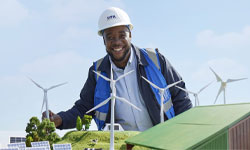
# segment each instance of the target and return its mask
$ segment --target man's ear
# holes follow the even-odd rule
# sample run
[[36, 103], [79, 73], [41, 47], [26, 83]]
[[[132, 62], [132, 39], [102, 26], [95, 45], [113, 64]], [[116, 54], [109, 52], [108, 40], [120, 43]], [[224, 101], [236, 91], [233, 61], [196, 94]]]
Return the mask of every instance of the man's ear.
[[104, 37], [103, 38], [104, 45], [106, 45]]

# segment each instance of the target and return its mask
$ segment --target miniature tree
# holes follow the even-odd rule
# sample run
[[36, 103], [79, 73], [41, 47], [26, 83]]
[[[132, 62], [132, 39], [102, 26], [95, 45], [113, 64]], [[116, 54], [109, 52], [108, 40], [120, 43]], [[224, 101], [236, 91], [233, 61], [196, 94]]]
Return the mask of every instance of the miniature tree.
[[48, 119], [44, 119], [40, 125], [38, 127], [38, 134], [41, 139], [49, 141], [52, 143], [56, 142], [56, 141], [60, 140], [59, 136], [54, 132], [56, 130], [54, 122], [52, 122]]
[[82, 119], [82, 124], [85, 125], [85, 130], [86, 132], [89, 128], [91, 123], [92, 117], [91, 115], [84, 115], [84, 117]]
[[26, 135], [26, 141], [25, 142], [27, 147], [31, 147], [31, 142], [33, 142], [33, 138], [30, 136], [27, 137]]
[[60, 140], [60, 138], [55, 132], [55, 125], [53, 121], [52, 123], [49, 119], [45, 119], [40, 123], [39, 119], [36, 117], [32, 117], [27, 125], [26, 130], [25, 130], [27, 134], [26, 136], [27, 140], [26, 141], [26, 145], [27, 147], [31, 146], [31, 142], [42, 141], [49, 141], [51, 146], [52, 146], [52, 144]]
[[[40, 124], [40, 122], [38, 118], [37, 117], [33, 117], [28, 121], [30, 121], [27, 125], [26, 130], [25, 130], [27, 134], [26, 136], [27, 140], [29, 136], [30, 137], [32, 138], [32, 141], [40, 141], [40, 138], [37, 131], [38, 131], [38, 127]], [[27, 143], [27, 146], [31, 144], [29, 143]]]
[[77, 130], [77, 131], [81, 131], [83, 126], [82, 121], [79, 115], [77, 118], [76, 126]]

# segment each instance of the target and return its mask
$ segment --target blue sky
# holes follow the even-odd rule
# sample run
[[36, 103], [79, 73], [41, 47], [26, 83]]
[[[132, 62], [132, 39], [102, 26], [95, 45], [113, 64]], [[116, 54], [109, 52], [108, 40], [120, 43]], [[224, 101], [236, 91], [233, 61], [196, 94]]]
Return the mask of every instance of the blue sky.
[[[186, 1], [182, 0], [176, 1], [164, 0], [154, 1], [88, 0], [45, 0], [41, 1], [19, 0], [0, 0], [0, 92], [0, 112], [1, 116], [0, 133], [0, 145], [6, 145], [9, 135], [23, 135], [27, 123], [32, 116], [40, 117], [43, 93], [27, 79], [27, 75], [45, 87], [68, 81], [66, 85], [49, 91], [49, 108], [55, 112], [69, 109], [79, 97], [80, 91], [87, 77], [88, 69], [93, 62], [106, 54], [102, 39], [97, 34], [97, 24], [99, 16], [104, 9], [113, 6], [120, 7], [128, 13], [134, 26], [132, 33], [132, 42], [139, 47], [157, 47], [165, 56], [182, 76], [188, 89], [192, 91], [197, 91], [215, 78], [208, 67], [212, 67], [223, 79], [234, 78], [250, 77], [250, 18], [250, 1], [246, 0], [206, 0], [202, 1], [194, 0]], [[226, 93], [227, 103], [239, 103], [250, 102], [249, 89], [250, 79], [229, 84]], [[200, 94], [200, 105], [213, 105], [220, 84], [215, 82]], [[223, 98], [221, 94], [216, 104], [223, 104]], [[57, 131], [61, 136], [66, 132]], [[190, 95], [192, 102], [194, 97]]]

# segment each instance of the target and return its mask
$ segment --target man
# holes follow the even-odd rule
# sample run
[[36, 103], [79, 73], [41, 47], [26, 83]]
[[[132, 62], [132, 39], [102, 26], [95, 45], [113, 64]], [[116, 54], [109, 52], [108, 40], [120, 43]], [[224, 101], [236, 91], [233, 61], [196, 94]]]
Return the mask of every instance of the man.
[[[152, 51], [136, 47], [131, 42], [131, 31], [133, 26], [128, 15], [122, 10], [118, 8], [112, 7], [104, 11], [99, 20], [99, 29], [98, 34], [103, 37], [105, 47], [108, 54], [104, 57], [93, 64], [89, 70], [88, 78], [80, 94], [80, 98], [70, 110], [56, 114], [50, 111], [50, 118], [55, 124], [58, 129], [62, 129], [75, 128], [77, 116], [83, 116], [89, 110], [103, 101], [110, 96], [110, 88], [109, 83], [96, 75], [93, 71], [96, 71], [109, 78], [111, 73], [111, 65], [115, 79], [124, 74], [132, 70], [135, 70], [130, 74], [123, 78], [116, 83], [117, 96], [125, 98], [142, 110], [139, 111], [128, 105], [118, 100], [115, 104], [115, 122], [120, 124], [126, 130], [143, 131], [159, 123], [160, 123], [160, 106], [159, 91], [153, 87], [149, 85], [146, 81], [142, 79], [142, 76], [146, 78], [158, 86], [164, 87], [177, 81], [182, 80], [180, 76], [166, 59], [156, 50]], [[164, 92], [164, 118], [167, 120], [191, 108], [192, 104], [188, 96], [189, 95], [176, 87], [172, 87]], [[108, 103], [94, 112], [90, 113], [95, 119], [99, 130], [103, 129], [106, 123], [110, 123], [110, 103]], [[179, 82], [178, 86], [185, 88], [185, 82]], [[43, 118], [45, 117], [45, 113], [43, 113]]]

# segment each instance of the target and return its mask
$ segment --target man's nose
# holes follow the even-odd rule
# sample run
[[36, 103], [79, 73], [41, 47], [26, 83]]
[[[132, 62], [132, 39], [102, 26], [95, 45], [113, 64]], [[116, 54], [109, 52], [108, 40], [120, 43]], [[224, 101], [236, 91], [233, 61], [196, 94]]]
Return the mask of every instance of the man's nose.
[[113, 38], [112, 43], [113, 44], [120, 44], [121, 43], [121, 39], [119, 38]]

